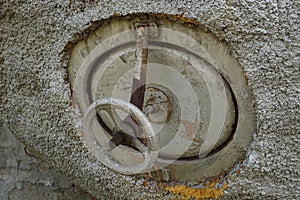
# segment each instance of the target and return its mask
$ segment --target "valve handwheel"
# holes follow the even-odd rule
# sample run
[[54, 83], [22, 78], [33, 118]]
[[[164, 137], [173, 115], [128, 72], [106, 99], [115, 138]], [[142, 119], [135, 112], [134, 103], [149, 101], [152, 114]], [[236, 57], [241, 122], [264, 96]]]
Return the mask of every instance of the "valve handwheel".
[[[146, 171], [151, 169], [155, 162], [158, 156], [158, 147], [157, 149], [158, 140], [152, 127], [151, 124], [145, 114], [134, 105], [120, 99], [112, 98], [103, 98], [105, 99], [100, 99], [91, 104], [86, 113], [84, 118], [85, 120], [84, 128], [87, 137], [87, 141], [95, 148], [91, 149], [99, 153], [95, 154], [99, 160], [108, 167], [120, 173], [129, 175], [146, 172]], [[94, 143], [94, 137], [92, 128], [93, 122], [95, 118], [96, 112], [96, 107], [98, 111], [100, 110], [105, 110], [109, 108], [116, 108], [132, 114], [132, 116], [136, 121], [144, 130], [147, 136], [148, 146], [144, 145], [137, 137], [129, 137], [131, 139], [130, 144], [137, 149], [142, 153], [145, 161], [135, 166], [126, 166], [119, 163], [111, 157], [110, 158], [109, 152], [126, 140], [125, 137], [128, 137], [125, 133], [122, 133], [122, 131], [118, 131], [106, 145], [102, 146]]]
[[[69, 77], [72, 90], [72, 100], [77, 127], [83, 124], [84, 130], [80, 129], [80, 135], [84, 136], [87, 148], [95, 159], [111, 170], [122, 174], [131, 175], [140, 174], [140, 176], [160, 181], [196, 181], [224, 175], [241, 160], [245, 158], [246, 150], [249, 146], [256, 128], [255, 113], [252, 109], [252, 93], [241, 65], [232, 57], [230, 49], [226, 43], [219, 41], [217, 37], [200, 25], [192, 23], [186, 26], [186, 20], [178, 19], [171, 16], [165, 18], [154, 14], [134, 15], [109, 19], [83, 41], [78, 42], [71, 50], [71, 58], [69, 64]], [[83, 123], [81, 117], [85, 116]]]

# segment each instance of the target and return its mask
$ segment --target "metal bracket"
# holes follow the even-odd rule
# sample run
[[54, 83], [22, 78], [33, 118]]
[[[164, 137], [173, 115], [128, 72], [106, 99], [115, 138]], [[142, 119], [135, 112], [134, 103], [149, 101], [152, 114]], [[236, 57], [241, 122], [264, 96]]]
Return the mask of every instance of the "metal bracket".
[[140, 22], [138, 23], [134, 23], [134, 34], [136, 38], [137, 36], [137, 29], [140, 27], [146, 27], [148, 29], [149, 37], [152, 38], [158, 38], [159, 36], [159, 32], [157, 24], [152, 22], [146, 22], [144, 23]]

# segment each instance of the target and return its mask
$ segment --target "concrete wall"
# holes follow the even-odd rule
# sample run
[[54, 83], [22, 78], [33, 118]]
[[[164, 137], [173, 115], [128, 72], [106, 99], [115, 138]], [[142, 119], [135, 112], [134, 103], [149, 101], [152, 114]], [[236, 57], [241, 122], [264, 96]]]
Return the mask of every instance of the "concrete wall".
[[66, 80], [68, 58], [62, 56], [67, 43], [79, 39], [81, 33], [91, 27], [93, 22], [118, 14], [123, 15], [131, 13], [165, 13], [184, 16], [195, 19], [208, 28], [221, 39], [226, 41], [232, 47], [232, 53], [244, 68], [249, 79], [249, 83], [253, 89], [256, 103], [257, 121], [257, 132], [248, 158], [239, 172], [228, 177], [228, 187], [221, 199], [295, 199], [300, 196], [299, 179], [300, 174], [299, 167], [299, 137], [300, 69], [299, 0], [283, 1], [268, 0], [260, 1], [245, 0], [207, 1], [105, 1], [13, 1], [3, 0], [1, 4], [1, 55], [0, 59], [1, 67], [0, 75], [1, 95], [1, 118], [16, 137], [35, 155], [64, 174], [70, 181], [100, 199], [143, 198], [148, 199], [163, 198], [167, 199], [171, 196], [156, 183], [151, 181], [145, 184], [132, 178], [116, 174], [101, 166], [88, 152], [87, 148], [82, 145], [73, 121], [69, 86]]
[[2, 200], [39, 200], [43, 199], [60, 200], [71, 200], [75, 199], [82, 200], [89, 200], [94, 199], [92, 196], [76, 187], [70, 182], [60, 173], [35, 157], [31, 155], [27, 148], [25, 148], [23, 144], [18, 141], [1, 120], [0, 125], [0, 198]]

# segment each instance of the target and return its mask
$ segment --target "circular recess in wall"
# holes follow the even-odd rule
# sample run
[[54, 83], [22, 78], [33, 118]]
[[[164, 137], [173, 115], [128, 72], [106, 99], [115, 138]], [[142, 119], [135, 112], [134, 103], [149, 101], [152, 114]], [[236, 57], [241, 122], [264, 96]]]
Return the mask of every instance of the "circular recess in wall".
[[191, 20], [176, 16], [161, 14], [141, 15], [115, 17], [102, 21], [101, 25], [86, 38], [72, 46], [69, 66], [69, 78], [73, 94], [74, 110], [80, 114], [86, 143], [92, 154], [103, 164], [114, 171], [124, 174], [140, 174], [151, 177], [157, 180], [197, 180], [224, 175], [240, 161], [244, 159], [255, 129], [255, 116], [253, 111], [252, 94], [242, 68], [230, 53], [228, 45], [218, 39], [204, 27]]

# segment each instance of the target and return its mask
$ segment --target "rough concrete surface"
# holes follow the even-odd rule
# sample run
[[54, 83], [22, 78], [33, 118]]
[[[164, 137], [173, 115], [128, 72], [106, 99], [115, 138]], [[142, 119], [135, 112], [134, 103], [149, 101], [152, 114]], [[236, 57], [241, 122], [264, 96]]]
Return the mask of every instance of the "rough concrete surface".
[[89, 28], [94, 22], [116, 14], [124, 15], [131, 13], [164, 13], [184, 16], [195, 19], [208, 28], [219, 38], [226, 41], [232, 47], [232, 53], [244, 68], [254, 93], [257, 117], [257, 132], [245, 166], [241, 171], [230, 176], [228, 187], [221, 199], [297, 199], [300, 195], [299, 139], [300, 68], [299, 1], [275, 1], [270, 0], [258, 1], [249, 0], [183, 1], [137, 1], [132, 0], [106, 1], [15, 1], [1, 0], [1, 7], [1, 72], [1, 117], [7, 126], [19, 140], [23, 142], [35, 155], [64, 174], [72, 182], [100, 199], [167, 199], [173, 196], [159, 188], [155, 182], [143, 184], [131, 177], [121, 176], [103, 167], [89, 154], [87, 148], [82, 145], [75, 127], [69, 98], [70, 94], [69, 86], [66, 80], [67, 68], [67, 60], [62, 57], [65, 45], [70, 41], [75, 41], [83, 31]]
[[47, 164], [42, 162], [35, 157], [30, 155], [30, 151], [27, 150], [23, 144], [18, 141], [2, 122], [0, 122], [0, 189], [0, 200], [20, 200], [18, 199], [26, 200], [34, 200], [47, 199], [60, 200], [71, 199], [90, 200], [95, 198], [77, 188], [62, 175], [56, 171], [50, 168]]

